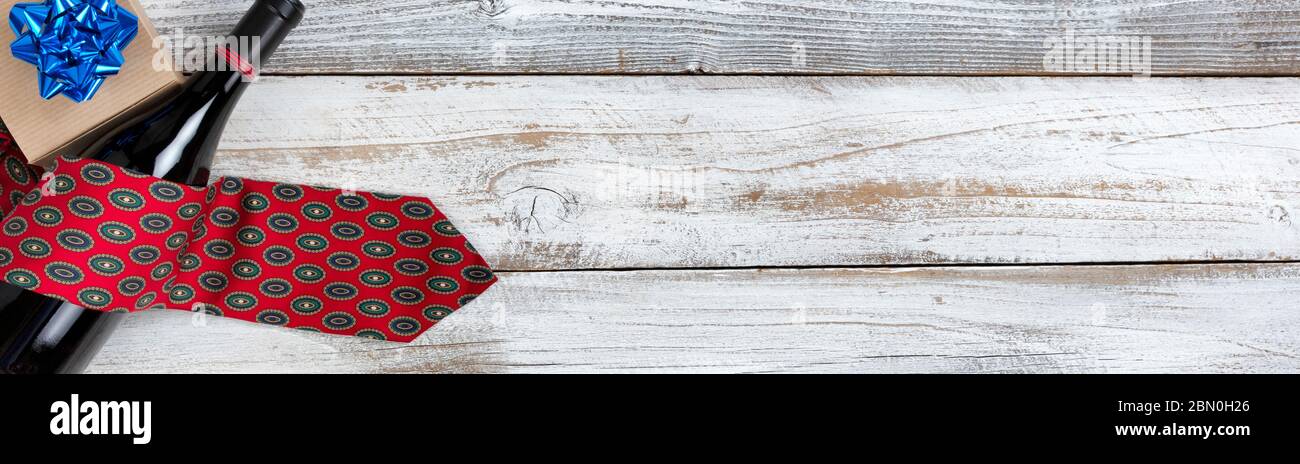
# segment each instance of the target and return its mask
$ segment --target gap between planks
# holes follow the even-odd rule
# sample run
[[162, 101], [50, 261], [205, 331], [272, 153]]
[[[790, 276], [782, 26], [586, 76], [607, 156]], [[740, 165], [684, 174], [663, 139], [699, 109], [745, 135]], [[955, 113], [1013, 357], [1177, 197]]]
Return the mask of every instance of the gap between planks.
[[764, 266], [708, 266], [686, 267], [629, 267], [583, 268], [529, 269], [494, 269], [498, 273], [550, 273], [573, 272], [627, 272], [650, 271], [699, 271], [796, 270], [872, 269], [912, 269], [935, 268], [1004, 268], [1027, 267], [1111, 267], [1138, 266], [1189, 266], [1204, 265], [1251, 264], [1274, 265], [1300, 264], [1300, 260], [1190, 260], [1161, 262], [1153, 261], [1077, 262], [1005, 263], [931, 263], [839, 265], [786, 265]]

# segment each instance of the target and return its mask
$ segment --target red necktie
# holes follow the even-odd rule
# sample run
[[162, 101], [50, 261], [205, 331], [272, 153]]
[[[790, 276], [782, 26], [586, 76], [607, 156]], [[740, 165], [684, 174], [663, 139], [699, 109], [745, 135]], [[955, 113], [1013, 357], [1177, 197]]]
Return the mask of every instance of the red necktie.
[[0, 151], [6, 174], [0, 175], [0, 212], [5, 213], [0, 238], [0, 275], [8, 283], [96, 310], [125, 312], [154, 308], [201, 310], [210, 314], [308, 330], [406, 342], [413, 339], [496, 283], [495, 275], [470, 244], [432, 203], [423, 198], [341, 190], [225, 177], [208, 187], [194, 187], [154, 178], [99, 161], [62, 159], [49, 174], [27, 163], [0, 132]]

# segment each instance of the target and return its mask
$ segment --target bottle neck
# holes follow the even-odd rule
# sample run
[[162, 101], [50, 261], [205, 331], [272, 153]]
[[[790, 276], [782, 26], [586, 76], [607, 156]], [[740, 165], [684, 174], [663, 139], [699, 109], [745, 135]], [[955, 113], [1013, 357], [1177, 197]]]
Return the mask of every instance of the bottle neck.
[[294, 0], [258, 0], [220, 45], [208, 51], [210, 57], [207, 68], [193, 73], [179, 94], [161, 110], [152, 114], [120, 136], [114, 136], [107, 149], [92, 151], [98, 158], [168, 180], [193, 185], [203, 185], [208, 182], [210, 165], [227, 121], [248, 84], [256, 80], [262, 61], [268, 59], [301, 18], [301, 4]]

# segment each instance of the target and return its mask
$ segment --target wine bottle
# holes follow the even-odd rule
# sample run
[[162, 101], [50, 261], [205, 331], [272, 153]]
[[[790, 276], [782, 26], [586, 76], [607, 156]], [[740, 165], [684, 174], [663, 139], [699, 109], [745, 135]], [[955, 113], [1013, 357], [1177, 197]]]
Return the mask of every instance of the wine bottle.
[[[195, 71], [180, 91], [153, 111], [126, 122], [97, 141], [86, 152], [88, 157], [172, 181], [193, 185], [205, 185], [208, 181], [210, 163], [229, 115], [256, 71], [254, 63], [268, 58], [302, 17], [306, 9], [299, 0], [257, 0], [233, 30], [232, 38], [251, 38], [244, 43], [257, 43], [252, 59], [247, 59], [237, 50], [222, 46], [213, 49], [224, 69]], [[72, 373], [82, 371], [121, 321], [122, 314], [91, 310], [0, 282], [0, 373]], [[241, 43], [234, 40], [222, 43]]]

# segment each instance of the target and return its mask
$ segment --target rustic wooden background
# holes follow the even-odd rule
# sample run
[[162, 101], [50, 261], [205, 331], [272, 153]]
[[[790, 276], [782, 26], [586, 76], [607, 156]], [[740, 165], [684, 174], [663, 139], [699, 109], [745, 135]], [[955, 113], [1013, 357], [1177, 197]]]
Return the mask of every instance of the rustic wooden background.
[[[229, 125], [217, 163], [218, 173], [431, 196], [501, 272], [495, 289], [409, 345], [306, 333], [168, 310], [133, 314], [91, 367], [90, 372], [1295, 372], [1300, 366], [1300, 81], [1300, 5], [1292, 0], [1123, 1], [1119, 0], [742, 1], [308, 0], [309, 18], [282, 48]], [[1067, 33], [1152, 37], [1153, 79], [1053, 75], [1043, 70], [1044, 40]], [[147, 13], [163, 33], [225, 33], [245, 0], [146, 0]]]

